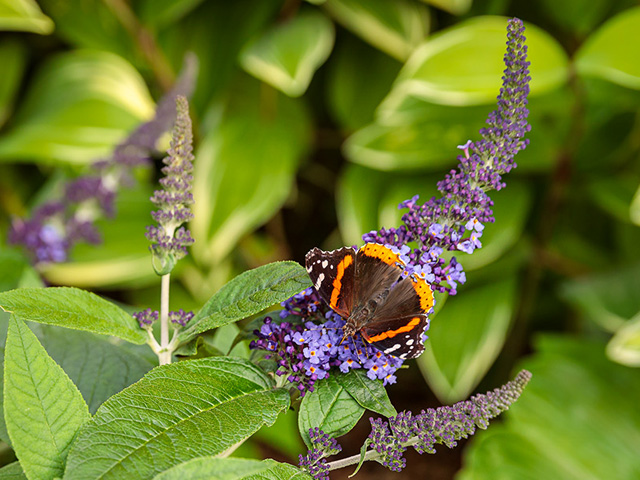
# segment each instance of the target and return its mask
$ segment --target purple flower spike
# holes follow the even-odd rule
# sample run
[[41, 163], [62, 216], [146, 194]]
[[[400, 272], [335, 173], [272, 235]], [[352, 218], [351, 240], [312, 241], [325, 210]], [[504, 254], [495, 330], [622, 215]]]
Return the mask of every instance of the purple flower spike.
[[133, 317], [139, 322], [140, 328], [150, 329], [153, 323], [158, 320], [159, 316], [158, 310], [157, 312], [149, 308], [140, 312], [133, 313]]
[[486, 192], [493, 189], [498, 190], [505, 186], [501, 176], [515, 168], [514, 156], [528, 145], [528, 141], [522, 137], [531, 129], [527, 122], [528, 111], [526, 107], [530, 81], [523, 23], [517, 19], [511, 19], [508, 24], [507, 37], [507, 51], [504, 58], [505, 69], [497, 107], [487, 118], [488, 126], [480, 130], [481, 139], [475, 142], [469, 141], [457, 147], [464, 152], [458, 156], [458, 170], [451, 170], [437, 186], [441, 194], [440, 198], [433, 197], [421, 206], [416, 197], [401, 203], [400, 207], [409, 209], [402, 218], [404, 224], [398, 228], [383, 229], [365, 234], [362, 240], [400, 247], [414, 241], [418, 246], [407, 255], [414, 266], [429, 266], [433, 276], [432, 286], [435, 290], [455, 294], [458, 283], [464, 283], [464, 272], [453, 256], [448, 262], [434, 254], [434, 247], [452, 251], [459, 250], [469, 254], [482, 246], [479, 239], [485, 223], [494, 221], [492, 209], [493, 202]]
[[164, 190], [156, 190], [150, 200], [160, 209], [152, 212], [153, 219], [159, 223], [158, 227], [151, 226], [147, 227], [146, 237], [153, 243], [150, 247], [154, 258], [153, 266], [158, 275], [168, 274], [173, 268], [176, 262], [187, 255], [187, 247], [193, 243], [190, 232], [180, 225], [191, 219], [193, 215], [187, 206], [194, 203], [190, 192], [193, 179], [191, 173], [193, 169], [192, 138], [191, 122], [188, 110], [188, 103], [185, 97], [179, 95], [176, 99], [178, 113], [168, 154], [164, 160], [165, 166], [162, 170], [165, 176], [159, 181]]
[[329, 480], [328, 471], [327, 457], [338, 454], [342, 451], [342, 447], [337, 443], [335, 439], [332, 439], [317, 427], [309, 430], [310, 443], [313, 445], [306, 455], [299, 455], [299, 466], [310, 474], [314, 479], [321, 480]]

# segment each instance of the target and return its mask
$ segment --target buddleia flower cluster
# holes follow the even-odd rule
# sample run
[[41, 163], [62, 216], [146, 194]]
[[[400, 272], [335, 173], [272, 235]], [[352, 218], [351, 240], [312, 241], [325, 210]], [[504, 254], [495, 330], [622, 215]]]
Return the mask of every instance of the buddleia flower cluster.
[[[417, 275], [425, 279], [434, 290], [456, 294], [458, 285], [466, 281], [465, 271], [455, 257], [447, 261], [443, 257], [444, 251], [459, 251], [471, 254], [480, 246], [485, 223], [493, 222], [492, 201], [486, 192], [503, 188], [502, 175], [516, 167], [514, 156], [529, 144], [524, 135], [531, 129], [527, 122], [528, 111], [526, 107], [530, 81], [523, 23], [518, 19], [511, 19], [508, 24], [504, 75], [496, 109], [489, 115], [486, 128], [480, 130], [481, 139], [458, 147], [462, 150], [457, 169], [451, 170], [437, 186], [442, 195], [420, 205], [417, 195], [399, 205], [409, 211], [402, 216], [403, 226], [373, 231], [363, 235], [363, 241], [384, 244], [400, 255], [405, 265], [403, 275]], [[305, 391], [318, 379], [325, 378], [334, 366], [344, 372], [352, 368], [367, 368], [368, 377], [382, 379], [386, 384], [395, 382], [394, 371], [402, 365], [401, 359], [384, 355], [369, 346], [356, 334], [354, 342], [346, 341], [337, 347], [342, 337], [344, 321], [325, 304], [314, 289], [310, 288], [284, 302], [281, 315], [289, 321], [280, 325], [269, 323], [255, 333], [259, 339], [251, 344], [252, 348], [270, 351], [281, 365], [278, 375], [288, 375], [291, 382], [296, 383], [301, 391]], [[289, 322], [293, 317], [298, 322]]]
[[454, 256], [447, 263], [442, 256], [444, 251], [460, 251], [470, 254], [482, 245], [480, 240], [485, 224], [494, 221], [492, 209], [493, 203], [487, 192], [491, 190], [499, 190], [505, 186], [501, 176], [516, 167], [514, 156], [528, 145], [528, 140], [522, 137], [531, 129], [527, 122], [528, 111], [526, 107], [530, 81], [523, 23], [518, 19], [513, 19], [508, 22], [507, 39], [507, 51], [504, 58], [506, 67], [496, 109], [487, 118], [488, 127], [480, 130], [481, 139], [475, 142], [470, 141], [458, 147], [463, 151], [458, 157], [459, 164], [456, 170], [452, 170], [436, 185], [442, 197], [433, 197], [423, 204], [419, 204], [417, 195], [398, 206], [409, 210], [402, 217], [403, 225], [397, 228], [382, 229], [364, 234], [362, 240], [405, 248], [410, 244], [415, 246], [407, 251], [410, 265], [438, 291], [456, 295], [458, 284], [466, 281], [464, 270]]
[[[275, 361], [277, 365], [276, 375], [286, 380], [287, 384], [294, 386], [303, 397], [307, 391], [313, 391], [315, 382], [328, 377], [333, 367], [344, 373], [356, 369], [362, 369], [371, 380], [382, 380], [384, 385], [395, 383], [396, 379], [395, 372], [403, 363], [402, 359], [386, 355], [362, 341], [361, 337], [350, 337], [341, 343], [343, 334], [342, 329], [346, 321], [323, 305], [319, 305], [319, 310], [314, 311], [314, 318], [320, 318], [315, 314], [324, 311], [322, 324], [307, 320], [304, 324], [285, 321], [277, 323], [270, 317], [266, 317], [260, 329], [254, 331], [255, 339], [250, 344], [250, 349], [266, 351], [264, 358]], [[308, 289], [296, 298], [301, 303], [306, 305], [306, 295], [314, 295], [312, 289]], [[289, 302], [285, 302], [285, 312], [297, 309]], [[290, 315], [287, 320], [296, 316]]]
[[115, 215], [115, 202], [118, 190], [123, 186], [129, 186], [133, 184], [132, 168], [142, 165], [148, 165], [160, 137], [171, 128], [175, 120], [175, 100], [178, 95], [190, 95], [194, 85], [197, 67], [196, 58], [189, 55], [186, 60], [183, 72], [173, 88], [158, 102], [154, 117], [149, 121], [142, 124], [122, 142], [116, 146], [111, 157], [94, 162], [89, 173], [64, 183], [61, 197], [46, 202], [33, 210], [30, 218], [14, 217], [8, 235], [8, 243], [15, 245], [20, 245], [26, 250], [34, 264], [67, 261], [71, 248], [76, 244], [82, 242], [96, 245], [101, 242], [101, 235], [95, 225], [96, 220], [103, 217], [112, 219]]
[[517, 375], [514, 380], [485, 394], [479, 394], [450, 406], [444, 406], [434, 409], [423, 410], [415, 416], [409, 410], [387, 420], [370, 418], [371, 430], [363, 449], [367, 451], [360, 455], [328, 463], [325, 456], [317, 453], [322, 450], [315, 443], [336, 445], [323, 431], [314, 431], [311, 448], [306, 456], [300, 456], [300, 466], [316, 479], [328, 479], [328, 471], [333, 469], [355, 464], [365, 460], [375, 460], [393, 471], [401, 471], [406, 465], [404, 454], [407, 448], [412, 447], [419, 453], [436, 453], [435, 447], [438, 443], [454, 449], [458, 441], [474, 434], [478, 428], [487, 429], [489, 421], [508, 409], [520, 396], [531, 378], [531, 372], [522, 369]]
[[153, 218], [159, 225], [147, 227], [146, 238], [151, 241], [150, 249], [153, 255], [153, 265], [158, 275], [164, 275], [171, 272], [177, 261], [186, 256], [188, 248], [194, 241], [189, 231], [181, 225], [192, 219], [193, 215], [189, 207], [194, 201], [191, 191], [193, 180], [192, 174], [193, 164], [192, 129], [187, 100], [184, 96], [177, 96], [176, 101], [178, 111], [168, 155], [163, 161], [165, 165], [162, 169], [164, 177], [159, 180], [162, 189], [155, 191], [150, 200], [159, 208], [151, 214]]

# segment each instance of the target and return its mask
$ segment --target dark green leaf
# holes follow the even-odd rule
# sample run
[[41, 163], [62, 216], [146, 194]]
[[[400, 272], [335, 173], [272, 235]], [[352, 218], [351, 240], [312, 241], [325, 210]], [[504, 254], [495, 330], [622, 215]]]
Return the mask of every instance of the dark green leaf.
[[244, 49], [240, 57], [241, 66], [249, 73], [292, 97], [298, 97], [306, 91], [316, 70], [326, 61], [333, 47], [335, 32], [332, 22], [324, 15], [316, 11], [298, 14], [285, 23], [280, 23]]
[[310, 476], [292, 465], [285, 464], [269, 459], [263, 461], [235, 458], [201, 457], [178, 465], [154, 477], [154, 480], [182, 480], [187, 478], [193, 480], [311, 480]]
[[640, 289], [640, 264], [632, 264], [624, 268], [605, 273], [594, 274], [566, 282], [562, 287], [561, 292], [562, 296], [591, 321], [610, 332], [614, 332], [640, 311], [640, 297], [638, 293]]
[[123, 59], [107, 52], [86, 50], [69, 52], [53, 57], [39, 71], [17, 113], [11, 130], [0, 138], [0, 158], [4, 161], [10, 160], [70, 163], [85, 163], [106, 156], [118, 142], [122, 140], [132, 128], [153, 115], [154, 105], [146, 86], [139, 73]]
[[273, 389], [271, 380], [255, 366], [243, 360], [229, 357], [213, 357], [161, 366], [153, 370], [138, 382], [112, 397], [101, 406], [94, 417], [79, 433], [70, 452], [64, 479], [109, 478], [149, 478], [191, 458], [223, 454], [253, 434], [264, 424], [273, 424], [278, 414], [289, 407], [289, 395], [283, 389]]
[[472, 4], [472, 0], [421, 0], [424, 2], [435, 7], [446, 11], [455, 15], [460, 15], [468, 12]]
[[405, 61], [418, 44], [422, 42], [428, 33], [429, 17], [429, 11], [423, 6], [407, 0], [397, 0], [390, 2], [383, 0], [327, 0], [323, 5], [339, 22], [377, 48], [401, 61]]
[[336, 375], [337, 381], [362, 407], [385, 416], [390, 417], [397, 415], [397, 411], [391, 403], [387, 393], [380, 380], [371, 380], [363, 370], [352, 370], [345, 374]]
[[464, 470], [459, 475], [460, 480], [487, 478], [498, 480], [537, 480], [541, 479], [588, 480], [611, 479], [629, 480], [640, 478], [640, 460], [637, 447], [640, 443], [640, 413], [637, 400], [640, 396], [640, 377], [637, 370], [615, 364], [605, 358], [603, 343], [562, 337], [543, 337], [538, 343], [538, 354], [522, 366], [533, 373], [533, 377], [522, 396], [505, 415], [505, 422], [499, 425], [492, 425], [488, 431], [477, 436], [467, 452]]
[[159, 28], [172, 24], [176, 24], [186, 15], [203, 2], [203, 0], [143, 0], [134, 5], [140, 13], [140, 19], [144, 24]]
[[35, 336], [21, 319], [11, 317], [5, 351], [4, 380], [4, 408], [7, 429], [20, 464], [30, 478], [50, 478], [61, 477], [70, 446], [79, 429], [90, 417], [87, 406], [77, 388], [61, 368], [48, 355]]
[[191, 320], [188, 328], [182, 331], [179, 336], [181, 342], [187, 341], [196, 335], [207, 330], [218, 327], [246, 318], [288, 298], [310, 286], [310, 280], [305, 269], [295, 262], [288, 261], [271, 263], [243, 273], [232, 280], [220, 289]]
[[374, 113], [377, 106], [387, 93], [401, 66], [399, 62], [353, 37], [346, 37], [337, 45], [328, 63], [328, 106], [333, 116], [340, 124], [343, 129], [352, 130], [363, 127], [374, 120]]
[[311, 447], [309, 436], [309, 430], [318, 427], [326, 434], [333, 438], [343, 435], [350, 431], [362, 416], [365, 410], [347, 391], [336, 379], [334, 374], [327, 378], [317, 381], [314, 386], [314, 391], [306, 393], [300, 406], [298, 421], [298, 426], [300, 434], [307, 446]]
[[488, 285], [472, 289], [460, 288], [460, 295], [448, 298], [446, 306], [433, 319], [428, 333], [429, 339], [426, 343], [426, 350], [418, 360], [421, 370], [433, 391], [443, 403], [450, 403], [466, 398], [482, 379], [500, 353], [512, 320], [516, 289], [516, 278], [508, 278]]
[[106, 335], [112, 335], [136, 344], [144, 344], [147, 340], [147, 333], [140, 328], [132, 316], [112, 303], [89, 292], [74, 288], [59, 287], [49, 288], [24, 288], [0, 293], [0, 306], [6, 311], [21, 319], [54, 325]]
[[4, 31], [8, 30], [15, 31], [23, 31], [41, 34], [49, 34], [54, 30], [54, 25], [50, 18], [43, 14], [38, 5], [34, 0], [0, 0], [0, 31]]
[[637, 54], [640, 49], [640, 38], [637, 33], [640, 28], [640, 7], [636, 7], [627, 10], [609, 20], [596, 32], [588, 38], [576, 55], [576, 68], [581, 75], [592, 77], [601, 78], [628, 88], [640, 89], [640, 65]]
[[13, 107], [17, 94], [17, 90], [20, 86], [27, 59], [26, 50], [22, 44], [7, 38], [0, 43], [0, 63], [3, 67], [3, 74], [0, 78], [0, 126], [4, 125]]

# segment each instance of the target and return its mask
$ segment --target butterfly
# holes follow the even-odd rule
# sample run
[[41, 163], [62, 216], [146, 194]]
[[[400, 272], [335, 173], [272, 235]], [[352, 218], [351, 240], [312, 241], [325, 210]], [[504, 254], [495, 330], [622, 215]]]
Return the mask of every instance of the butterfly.
[[309, 251], [305, 257], [306, 268], [316, 290], [329, 307], [347, 321], [343, 329], [343, 340], [359, 333], [364, 340], [385, 354], [407, 359], [419, 356], [424, 350], [422, 335], [428, 327], [428, 315], [434, 304], [433, 289], [424, 279], [415, 274], [407, 275], [405, 271], [406, 263], [388, 246], [369, 242], [358, 250], [348, 247], [326, 252], [316, 248]]

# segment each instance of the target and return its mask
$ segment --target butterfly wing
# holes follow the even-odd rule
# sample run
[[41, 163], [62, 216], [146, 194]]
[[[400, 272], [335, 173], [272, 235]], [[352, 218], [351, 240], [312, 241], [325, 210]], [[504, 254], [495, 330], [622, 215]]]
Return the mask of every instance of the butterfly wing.
[[357, 255], [355, 278], [354, 305], [363, 305], [372, 300], [378, 305], [382, 303], [391, 290], [393, 285], [401, 278], [404, 263], [400, 260], [399, 256], [386, 247], [380, 244], [368, 243], [359, 249]]
[[422, 335], [428, 327], [428, 319], [426, 314], [418, 314], [413, 316], [397, 317], [382, 321], [375, 321], [367, 325], [360, 330], [362, 337], [376, 348], [387, 355], [392, 355], [404, 359], [408, 359], [418, 357], [424, 350], [424, 346], [422, 340]]
[[315, 248], [308, 252], [305, 259], [306, 269], [320, 296], [332, 309], [344, 318], [348, 318], [352, 310], [354, 294], [356, 252], [352, 247], [345, 247], [340, 249], [328, 252]]

